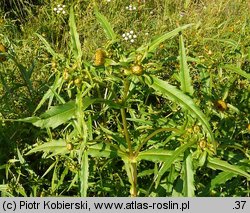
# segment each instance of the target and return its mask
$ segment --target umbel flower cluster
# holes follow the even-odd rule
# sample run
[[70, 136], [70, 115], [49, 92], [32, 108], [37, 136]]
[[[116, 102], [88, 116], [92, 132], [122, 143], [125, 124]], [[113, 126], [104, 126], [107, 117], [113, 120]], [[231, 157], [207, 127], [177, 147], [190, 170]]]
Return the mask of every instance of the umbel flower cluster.
[[136, 10], [136, 7], [132, 5], [128, 5], [130, 6], [126, 6], [126, 9], [132, 11], [132, 10]]
[[58, 4], [53, 10], [58, 14], [63, 13], [61, 14], [65, 14], [67, 12], [63, 9], [67, 6]]
[[123, 33], [122, 36], [123, 37], [125, 41], [131, 41], [129, 42], [134, 43], [136, 38], [137, 38], [137, 35], [135, 35], [133, 30], [129, 31], [131, 32]]

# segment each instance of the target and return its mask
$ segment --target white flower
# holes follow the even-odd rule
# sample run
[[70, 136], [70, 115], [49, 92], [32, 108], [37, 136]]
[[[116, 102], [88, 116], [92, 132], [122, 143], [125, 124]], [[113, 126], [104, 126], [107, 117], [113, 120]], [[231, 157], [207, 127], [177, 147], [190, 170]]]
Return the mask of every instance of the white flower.
[[64, 14], [67, 12], [63, 9], [67, 6], [58, 4], [57, 7], [56, 6], [53, 10], [58, 14], [60, 13]]
[[185, 12], [180, 12], [180, 17], [181, 17], [185, 16]]
[[135, 35], [133, 30], [129, 30], [131, 31], [122, 34], [122, 38], [123, 37], [125, 41], [131, 41], [129, 42], [134, 43], [136, 38], [137, 38], [137, 35]]
[[136, 10], [136, 7], [132, 5], [131, 5], [124, 7], [128, 10], [133, 11], [131, 10]]

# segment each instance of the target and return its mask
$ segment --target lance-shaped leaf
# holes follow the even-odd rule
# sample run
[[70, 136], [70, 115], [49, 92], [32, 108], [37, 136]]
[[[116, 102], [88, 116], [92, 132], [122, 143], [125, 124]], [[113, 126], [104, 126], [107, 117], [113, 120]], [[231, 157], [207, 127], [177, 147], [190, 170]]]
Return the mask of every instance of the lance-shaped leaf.
[[171, 85], [165, 81], [161, 80], [154, 76], [146, 76], [145, 81], [148, 86], [153, 88], [154, 90], [158, 92], [164, 97], [165, 97], [178, 104], [182, 107], [186, 109], [190, 112], [192, 116], [198, 119], [202, 125], [205, 131], [206, 131], [211, 142], [213, 142], [214, 148], [216, 147], [213, 134], [209, 124], [208, 120], [201, 110], [198, 108], [192, 99], [174, 86]]
[[67, 152], [66, 143], [66, 141], [62, 139], [58, 139], [60, 140], [53, 140], [42, 144], [35, 147], [25, 154], [28, 155], [37, 152], [55, 153], [58, 153], [56, 154]]
[[86, 197], [87, 195], [88, 183], [89, 171], [89, 167], [88, 152], [86, 149], [83, 153], [81, 160], [81, 166], [80, 175], [79, 175], [81, 190], [80, 188], [81, 197]]
[[188, 24], [183, 26], [182, 26], [175, 29], [169, 32], [157, 37], [150, 42], [147, 46], [143, 46], [139, 47], [137, 51], [147, 50], [147, 52], [154, 52], [159, 45], [166, 40], [171, 38], [177, 35], [178, 35], [178, 33], [193, 25], [194, 24]]
[[221, 170], [226, 172], [230, 172], [236, 175], [244, 176], [245, 177], [249, 180], [250, 180], [250, 174], [242, 170], [239, 166], [235, 165], [232, 165], [225, 161], [218, 159], [219, 158], [208, 157], [207, 167], [208, 167], [215, 170]]
[[70, 9], [70, 13], [69, 22], [70, 32], [71, 44], [73, 49], [73, 53], [75, 58], [78, 62], [81, 60], [82, 54], [81, 46], [79, 38], [79, 33], [78, 35], [75, 19], [73, 7], [73, 4]]
[[[154, 162], [167, 162], [170, 157], [172, 156], [174, 151], [170, 150], [160, 149], [150, 149], [145, 151], [139, 152], [137, 159], [138, 161], [142, 160], [146, 160]], [[179, 161], [182, 158], [178, 158]]]
[[184, 44], [182, 33], [179, 38], [180, 57], [180, 72], [181, 90], [185, 93], [187, 93], [191, 95], [193, 94], [193, 88], [191, 84], [191, 79], [189, 71], [189, 67], [188, 67], [186, 54]]
[[204, 38], [205, 42], [206, 40], [211, 41], [220, 42], [226, 44], [227, 44], [235, 48], [237, 48], [239, 44], [239, 43], [232, 39], [222, 39], [208, 38]]
[[127, 157], [127, 153], [123, 152], [119, 147], [113, 146], [103, 143], [97, 143], [99, 144], [89, 145], [88, 148], [88, 154], [93, 157], [100, 157], [111, 158], [118, 157], [125, 158]]
[[116, 39], [116, 35], [111, 25], [106, 18], [106, 17], [99, 12], [97, 11], [99, 10], [95, 9], [95, 14], [97, 19], [101, 25], [105, 32], [108, 38], [109, 39], [113, 41]]
[[184, 162], [183, 163], [183, 173], [182, 177], [183, 181], [183, 193], [184, 197], [194, 197], [195, 195], [194, 177], [193, 165], [192, 160], [192, 153], [191, 155], [190, 151], [186, 151], [184, 156], [185, 158]]
[[[62, 87], [64, 80], [63, 82], [63, 78], [58, 75], [57, 75], [52, 86], [49, 89], [44, 95], [43, 97], [37, 106], [34, 112], [34, 113], [41, 108], [42, 105], [48, 100], [49, 100], [49, 107], [54, 97], [55, 95], [56, 97], [56, 93], [55, 91], [60, 88]], [[63, 103], [63, 98], [62, 101]]]
[[39, 117], [30, 117], [22, 119], [17, 119], [16, 121], [26, 122], [31, 123], [35, 126], [42, 128], [53, 128], [53, 129], [63, 124], [72, 118], [75, 114], [76, 106], [74, 101], [70, 101], [70, 102], [60, 105], [51, 107], [51, 108], [44, 113]]
[[210, 191], [216, 187], [217, 186], [221, 184], [223, 184], [227, 182], [229, 180], [236, 176], [236, 174], [231, 172], [225, 171], [221, 172], [220, 172], [216, 177], [211, 180], [211, 185], [209, 189]]
[[44, 45], [46, 50], [55, 58], [58, 56], [57, 54], [46, 40], [46, 39], [39, 34], [37, 33], [35, 33], [36, 37], [37, 35], [38, 37], [42, 42]]
[[163, 165], [160, 169], [156, 177], [155, 176], [156, 182], [157, 187], [159, 183], [161, 178], [164, 174], [170, 167], [174, 162], [178, 160], [180, 155], [182, 155], [185, 151], [187, 149], [193, 145], [196, 141], [194, 140], [191, 141], [183, 145], [176, 149], [170, 157], [168, 157], [166, 163], [165, 161]]
[[243, 77], [244, 77], [249, 80], [250, 80], [250, 74], [248, 73], [247, 73], [241, 69], [232, 65], [225, 65], [221, 67], [227, 70], [229, 70], [242, 76]]

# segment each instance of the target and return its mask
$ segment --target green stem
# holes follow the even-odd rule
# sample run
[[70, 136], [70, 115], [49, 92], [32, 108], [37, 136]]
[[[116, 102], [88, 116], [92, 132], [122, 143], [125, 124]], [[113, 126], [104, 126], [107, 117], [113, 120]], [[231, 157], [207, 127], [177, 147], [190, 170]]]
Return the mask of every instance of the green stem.
[[128, 130], [126, 117], [125, 108], [121, 108], [121, 113], [123, 126], [125, 139], [127, 143], [129, 151], [130, 157], [132, 157], [133, 156], [132, 145], [129, 134]]
[[[135, 160], [134, 159], [134, 155], [132, 147], [132, 144], [128, 130], [125, 108], [123, 106], [121, 109], [121, 114], [122, 118], [123, 128], [125, 139], [126, 140], [129, 151], [129, 156], [128, 169], [127, 173], [129, 177], [131, 184], [131, 186], [130, 193], [132, 197], [136, 197], [137, 195], [137, 164]], [[124, 80], [124, 91], [122, 99], [123, 105], [125, 105], [126, 100], [127, 102], [128, 97], [130, 82], [127, 78], [125, 79]]]
[[131, 167], [131, 171], [132, 181], [131, 190], [130, 192], [132, 197], [136, 197], [137, 195], [137, 166], [136, 162], [132, 162], [130, 163]]
[[[123, 106], [121, 109], [121, 113], [123, 126], [125, 139], [127, 143], [129, 151], [130, 158], [131, 157], [133, 156], [132, 144], [130, 138], [130, 136], [128, 130], [126, 116], [125, 108]], [[129, 90], [130, 83], [127, 78], [125, 78], [123, 83], [124, 87], [124, 93], [122, 99], [123, 104], [125, 104], [129, 91]]]

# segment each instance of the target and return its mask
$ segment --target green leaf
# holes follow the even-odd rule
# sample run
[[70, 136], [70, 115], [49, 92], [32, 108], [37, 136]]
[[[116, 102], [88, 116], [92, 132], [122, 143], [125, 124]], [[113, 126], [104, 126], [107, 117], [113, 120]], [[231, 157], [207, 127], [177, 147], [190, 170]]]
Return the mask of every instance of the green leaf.
[[9, 192], [9, 184], [4, 184], [0, 185], [0, 193], [1, 191], [0, 196], [3, 197], [14, 197], [14, 195]]
[[53, 128], [53, 129], [65, 123], [72, 118], [75, 114], [76, 106], [74, 101], [70, 101], [70, 102], [57, 106], [53, 106], [38, 118], [39, 117], [32, 117], [23, 119], [19, 119], [18, 121], [29, 122], [33, 124], [35, 126], [42, 128]]
[[208, 157], [207, 167], [208, 167], [214, 170], [221, 170], [226, 172], [230, 172], [236, 175], [244, 176], [245, 177], [250, 180], [250, 174], [249, 174], [241, 169], [239, 166], [229, 164], [228, 162], [218, 159], [219, 158]]
[[50, 45], [46, 40], [46, 39], [43, 38], [40, 34], [36, 33], [35, 32], [36, 37], [37, 35], [38, 37], [42, 42], [45, 46], [45, 48], [55, 59], [57, 57], [57, 53], [54, 51]]
[[70, 29], [70, 33], [71, 43], [73, 49], [73, 53], [75, 58], [79, 63], [81, 60], [82, 56], [81, 43], [80, 45], [79, 33], [78, 35], [75, 19], [73, 7], [73, 4], [70, 9], [69, 25]]
[[163, 165], [160, 169], [156, 178], [156, 185], [158, 185], [160, 181], [161, 178], [164, 174], [170, 167], [174, 162], [178, 160], [181, 155], [185, 152], [185, 150], [192, 146], [196, 141], [197, 140], [192, 140], [194, 141], [191, 141], [181, 146], [173, 152], [171, 156], [168, 158], [166, 160]]
[[248, 73], [247, 73], [239, 68], [231, 65], [225, 65], [221, 67], [227, 70], [229, 70], [242, 76], [243, 77], [248, 78], [246, 79], [250, 80], [250, 74]]
[[164, 97], [165, 97], [178, 104], [189, 111], [193, 117], [197, 118], [201, 123], [203, 127], [208, 134], [210, 141], [214, 143], [214, 148], [216, 147], [213, 134], [209, 124], [208, 120], [201, 110], [198, 108], [192, 99], [174, 86], [173, 86], [169, 84], [165, 81], [161, 80], [156, 77], [152, 75], [153, 76], [146, 76], [145, 81], [148, 86], [153, 88], [155, 91], [160, 92], [160, 94]]
[[108, 38], [109, 39], [113, 41], [116, 39], [116, 34], [115, 34], [111, 25], [108, 21], [105, 16], [100, 13], [99, 13], [97, 9], [95, 9], [95, 14], [97, 19], [101, 25], [105, 32]]
[[188, 67], [186, 54], [184, 44], [183, 37], [181, 33], [179, 40], [180, 56], [180, 72], [181, 90], [185, 93], [187, 93], [191, 95], [193, 94], [193, 88], [191, 84], [191, 79], [189, 71], [189, 67]]
[[149, 45], [148, 46], [148, 50], [147, 50], [148, 52], [152, 52], [156, 50], [156, 49], [160, 44], [166, 40], [175, 36], [179, 34], [178, 33], [193, 25], [194, 24], [189, 24], [182, 26], [173, 30], [173, 31], [166, 33], [158, 37], [151, 41]]
[[52, 102], [52, 98], [53, 99], [55, 95], [54, 91], [55, 91], [62, 86], [63, 82], [63, 78], [58, 75], [55, 80], [53, 84], [45, 94], [42, 99], [37, 106], [34, 112], [34, 113], [41, 108], [42, 104], [43, 105], [49, 98], [51, 103]]
[[222, 39], [208, 38], [204, 38], [204, 40], [213, 41], [224, 43], [230, 45], [235, 48], [239, 47], [238, 46], [238, 42], [235, 41], [231, 39]]
[[41, 178], [45, 177], [53, 168], [55, 166], [57, 162], [53, 162], [45, 172], [42, 176]]
[[210, 189], [210, 191], [216, 187], [217, 186], [221, 184], [227, 183], [226, 182], [236, 176], [236, 174], [231, 172], [223, 171], [225, 172], [220, 172], [216, 177], [212, 179]]
[[[174, 151], [161, 149], [150, 149], [145, 151], [139, 152], [137, 159], [138, 161], [142, 160], [146, 160], [154, 162], [158, 162], [162, 161], [163, 162], [168, 161], [168, 158], [172, 156]], [[181, 158], [177, 159], [180, 160], [180, 159]]]
[[18, 158], [21, 164], [24, 164], [25, 162], [25, 160], [22, 155], [18, 147], [17, 150]]
[[185, 159], [183, 163], [183, 176], [182, 174], [183, 180], [183, 196], [186, 197], [194, 197], [195, 195], [194, 177], [194, 174], [192, 160], [192, 155], [189, 151], [187, 152], [186, 150], [184, 157], [185, 155]]
[[28, 197], [23, 186], [20, 184], [19, 183], [15, 189], [16, 192], [19, 193], [24, 197]]
[[81, 168], [79, 176], [80, 180], [81, 190], [80, 188], [81, 197], [86, 197], [87, 195], [88, 184], [89, 168], [88, 156], [88, 152], [86, 149], [83, 153], [83, 155], [81, 161]]
[[97, 144], [96, 144], [89, 146], [88, 150], [88, 154], [93, 157], [98, 157], [113, 158], [119, 156], [124, 156], [124, 154], [118, 150], [117, 150], [114, 148], [109, 146], [109, 145], [99, 143]]
[[154, 169], [147, 169], [145, 170], [144, 170], [138, 173], [137, 177], [140, 177], [149, 176], [153, 174], [154, 174]]
[[58, 177], [59, 169], [60, 169], [58, 165], [58, 160], [57, 158], [56, 163], [54, 167], [53, 175], [51, 181], [51, 187], [52, 193], [55, 192], [55, 191], [58, 187]]
[[47, 152], [47, 153], [51, 152], [55, 152], [59, 154], [60, 153], [67, 152], [66, 143], [66, 141], [62, 139], [58, 139], [60, 140], [53, 140], [49, 142], [44, 143], [32, 149], [24, 155], [29, 155], [36, 152]]
[[100, 125], [101, 130], [105, 133], [111, 138], [112, 138], [112, 140], [116, 141], [119, 145], [123, 145], [125, 147], [127, 146], [126, 141], [123, 136], [122, 138], [121, 135], [119, 133], [115, 133], [104, 127]]

